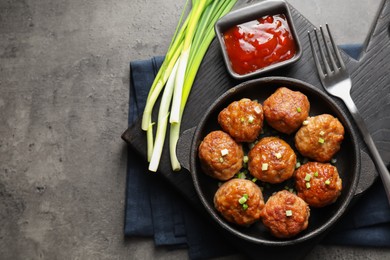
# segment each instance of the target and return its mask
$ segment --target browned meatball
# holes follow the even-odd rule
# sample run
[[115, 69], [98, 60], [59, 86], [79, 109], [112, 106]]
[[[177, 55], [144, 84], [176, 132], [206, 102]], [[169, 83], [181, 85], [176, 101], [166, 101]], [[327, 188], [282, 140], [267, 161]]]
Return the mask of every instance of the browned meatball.
[[282, 139], [275, 137], [264, 137], [248, 152], [248, 170], [253, 176], [262, 181], [272, 183], [279, 183], [289, 179], [293, 175], [296, 163], [296, 155], [290, 146]]
[[256, 140], [261, 131], [263, 124], [263, 109], [261, 105], [257, 102], [251, 100], [247, 98], [240, 99], [242, 100], [232, 102], [231, 104], [220, 112], [218, 116], [218, 121], [223, 130], [229, 134], [238, 142], [252, 142]]
[[299, 91], [293, 91], [285, 87], [282, 87], [277, 89], [275, 93], [274, 93], [264, 101], [263, 107], [264, 111], [264, 116], [269, 125], [278, 131], [283, 133], [290, 134], [297, 130], [301, 125], [304, 120], [308, 117], [310, 108], [310, 104], [307, 97]]
[[204, 138], [199, 147], [198, 153], [203, 171], [210, 176], [219, 180], [227, 180], [231, 178], [242, 168], [243, 164], [243, 159], [244, 153], [241, 145], [237, 143], [226, 133], [222, 131], [212, 131]]
[[264, 206], [264, 202], [262, 193], [259, 187], [250, 180], [236, 178], [228, 181], [219, 187], [214, 197], [214, 204], [217, 211], [229, 222], [244, 226], [248, 226], [256, 221], [260, 218], [261, 211]]
[[300, 167], [296, 172], [295, 175], [297, 194], [311, 206], [316, 207], [322, 207], [330, 204], [336, 201], [341, 193], [342, 187], [342, 181], [339, 175], [336, 167], [328, 163], [308, 162]]
[[298, 151], [304, 156], [320, 162], [326, 162], [331, 160], [333, 156], [337, 153], [344, 138], [344, 128], [338, 119], [328, 114], [323, 114], [313, 117], [309, 117], [295, 135], [295, 145]]
[[266, 203], [262, 211], [261, 216], [263, 223], [270, 231], [273, 235], [279, 238], [288, 238], [292, 237], [296, 235], [307, 228], [308, 224], [308, 220], [310, 215], [310, 209], [307, 203], [303, 200], [294, 194], [285, 190], [278, 192], [270, 197]]

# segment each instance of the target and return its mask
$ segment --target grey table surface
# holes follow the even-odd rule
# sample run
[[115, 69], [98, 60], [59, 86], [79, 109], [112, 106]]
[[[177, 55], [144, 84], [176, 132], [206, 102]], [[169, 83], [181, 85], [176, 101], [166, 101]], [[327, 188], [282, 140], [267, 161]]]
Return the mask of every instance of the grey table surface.
[[[127, 127], [128, 90], [129, 78], [129, 61], [149, 58], [156, 55], [164, 55], [178, 20], [185, 1], [133, 0], [129, 1], [77, 0], [20, 0], [16, 1], [0, 0], [0, 239], [0, 259], [188, 259], [186, 250], [169, 251], [164, 248], [155, 248], [151, 238], [137, 238], [123, 239], [123, 226], [127, 148], [120, 136]], [[329, 23], [338, 44], [363, 43], [382, 0], [289, 0], [291, 4], [315, 25]], [[390, 249], [372, 248], [338, 247], [317, 245], [306, 259], [390, 259]], [[238, 255], [222, 259], [242, 259]]]

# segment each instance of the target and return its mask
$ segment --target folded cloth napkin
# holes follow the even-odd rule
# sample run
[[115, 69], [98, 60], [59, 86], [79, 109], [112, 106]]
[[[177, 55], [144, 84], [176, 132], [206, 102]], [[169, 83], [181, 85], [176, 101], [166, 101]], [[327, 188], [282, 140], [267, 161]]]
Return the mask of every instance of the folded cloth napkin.
[[[128, 156], [127, 179], [124, 232], [126, 236], [154, 236], [155, 246], [167, 246], [173, 249], [187, 247], [190, 259], [205, 259], [227, 255], [239, 252], [232, 246], [225, 246], [230, 243], [215, 232], [209, 232], [215, 229], [207, 222], [199, 220], [196, 213], [177, 192], [169, 188], [162, 178], [156, 174], [148, 172], [146, 162], [129, 147]], [[351, 209], [331, 232], [323, 240], [324, 244], [367, 246], [383, 246], [390, 247], [390, 210], [381, 181], [377, 181]], [[129, 114], [129, 126], [133, 123], [143, 111], [149, 89], [157, 72], [163, 61], [163, 57], [155, 57], [149, 60], [130, 62], [130, 91]], [[342, 46], [348, 54], [357, 60], [362, 46]]]

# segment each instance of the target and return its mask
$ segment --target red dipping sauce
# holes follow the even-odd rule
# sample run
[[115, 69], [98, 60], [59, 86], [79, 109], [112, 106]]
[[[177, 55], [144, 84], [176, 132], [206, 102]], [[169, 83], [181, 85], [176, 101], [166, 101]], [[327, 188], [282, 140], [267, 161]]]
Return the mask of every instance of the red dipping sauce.
[[296, 54], [296, 46], [286, 19], [285, 14], [280, 14], [281, 15], [267, 16], [232, 27], [223, 34], [223, 37], [227, 52], [233, 71], [238, 74], [242, 75], [250, 73], [276, 63], [290, 59]]

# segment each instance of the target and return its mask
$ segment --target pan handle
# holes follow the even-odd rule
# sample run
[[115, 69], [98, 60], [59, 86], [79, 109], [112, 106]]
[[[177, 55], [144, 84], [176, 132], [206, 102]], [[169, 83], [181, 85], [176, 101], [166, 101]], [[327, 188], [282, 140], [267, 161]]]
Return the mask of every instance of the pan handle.
[[375, 169], [376, 169], [369, 155], [365, 152], [361, 150], [360, 149], [361, 157], [361, 163], [360, 176], [357, 188], [354, 196], [358, 196], [365, 192], [374, 182], [376, 179], [378, 175]]
[[178, 141], [177, 148], [177, 156], [181, 166], [188, 170], [190, 170], [190, 154], [191, 150], [192, 142], [196, 128], [197, 127], [193, 127], [184, 131], [180, 136]]

